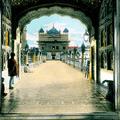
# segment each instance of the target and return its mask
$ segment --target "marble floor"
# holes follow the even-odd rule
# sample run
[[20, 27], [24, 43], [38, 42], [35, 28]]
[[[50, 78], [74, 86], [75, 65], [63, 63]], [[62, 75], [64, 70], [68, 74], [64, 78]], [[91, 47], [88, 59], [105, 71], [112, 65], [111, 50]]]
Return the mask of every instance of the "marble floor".
[[83, 113], [104, 112], [110, 112], [112, 111], [111, 107], [111, 103], [104, 98], [98, 91], [95, 86], [91, 81], [86, 79], [81, 71], [70, 66], [62, 62], [58, 61], [46, 61], [48, 62], [35, 66], [35, 68], [31, 68], [33, 72], [27, 73], [22, 73], [21, 80], [18, 81], [13, 90], [9, 90], [9, 92], [7, 96], [1, 101], [3, 101], [2, 106], [2, 113], [32, 113], [44, 115], [57, 114], [74, 114]]

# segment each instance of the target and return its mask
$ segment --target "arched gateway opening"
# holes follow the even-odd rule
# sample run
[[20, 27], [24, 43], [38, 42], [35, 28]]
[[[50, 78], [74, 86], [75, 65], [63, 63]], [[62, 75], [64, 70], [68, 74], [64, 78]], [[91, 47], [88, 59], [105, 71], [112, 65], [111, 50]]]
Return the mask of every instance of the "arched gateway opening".
[[[36, 18], [40, 17], [44, 15], [50, 15], [55, 13], [65, 16], [63, 15], [68, 15], [74, 18], [76, 18], [83, 22], [86, 25], [88, 33], [89, 33], [90, 37], [89, 41], [92, 43], [91, 52], [92, 57], [91, 58], [91, 62], [90, 67], [92, 72], [89, 74], [91, 75], [90, 77], [92, 80], [93, 78], [95, 83], [99, 82], [99, 79], [100, 75], [99, 70], [95, 69], [98, 67], [99, 69], [99, 63], [98, 58], [99, 58], [98, 54], [99, 50], [95, 48], [99, 47], [98, 46], [99, 43], [100, 42], [95, 40], [98, 39], [99, 18], [98, 16], [99, 4], [100, 6], [101, 2], [82, 2], [79, 3], [79, 1], [72, 1], [64, 3], [62, 0], [62, 2], [58, 2], [58, 1], [52, 3], [52, 4], [48, 2], [47, 4], [45, 3], [44, 2], [39, 5], [36, 4], [40, 3], [38, 1], [34, 2], [33, 1], [34, 5], [32, 6], [32, 1], [30, 5], [31, 7], [27, 8], [26, 2], [24, 3], [15, 1], [15, 3], [13, 0], [12, 19], [12, 38], [15, 40], [13, 44], [12, 49], [13, 50], [17, 49], [18, 53], [18, 57], [17, 58], [19, 62], [20, 58], [19, 54], [21, 45], [17, 42], [18, 40], [21, 42], [23, 41], [22, 34], [23, 36], [23, 31], [26, 24], [27, 24], [32, 20]], [[23, 11], [21, 12], [20, 11], [21, 7], [23, 7]], [[20, 12], [18, 15], [17, 16], [16, 12]], [[64, 101], [62, 101], [61, 104], [64, 104]], [[51, 103], [47, 102], [49, 106], [49, 104]], [[90, 11], [91, 8], [92, 14]], [[71, 103], [74, 104], [74, 101]], [[83, 4], [80, 5], [80, 3], [81, 3]], [[77, 4], [78, 2], [79, 6]], [[95, 5], [95, 7], [92, 6]], [[54, 55], [53, 58], [55, 58]], [[83, 8], [85, 7], [86, 9]], [[90, 5], [90, 9], [89, 7]], [[88, 4], [85, 4], [86, 3]], [[94, 11], [95, 10], [97, 11]], [[96, 14], [93, 14], [94, 13]], [[98, 44], [95, 44], [96, 43]], [[93, 58], [95, 59], [92, 59]]]
[[58, 6], [55, 5], [55, 6], [47, 8], [48, 7], [43, 7], [36, 10], [33, 10], [29, 12], [19, 19], [21, 20], [18, 21], [18, 25], [20, 28], [24, 28], [24, 26], [33, 20], [33, 19], [38, 18], [44, 15], [48, 15], [55, 14], [53, 13], [59, 14], [64, 16], [65, 15], [71, 16], [71, 17], [79, 19], [79, 20], [85, 24], [90, 34], [91, 32], [92, 36], [94, 33], [94, 29], [92, 21], [90, 17], [85, 15], [83, 12], [76, 10], [75, 10], [72, 8], [68, 6], [69, 7], [63, 7], [65, 8]]

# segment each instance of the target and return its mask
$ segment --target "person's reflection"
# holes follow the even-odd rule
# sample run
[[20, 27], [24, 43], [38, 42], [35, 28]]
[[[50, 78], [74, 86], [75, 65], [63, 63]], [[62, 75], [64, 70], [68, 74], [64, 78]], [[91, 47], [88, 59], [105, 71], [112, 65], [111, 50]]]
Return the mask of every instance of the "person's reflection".
[[1, 89], [1, 93], [2, 97], [4, 97], [8, 94], [6, 93], [5, 92], [5, 87], [4, 82], [4, 78], [3, 77], [1, 78], [2, 82]]

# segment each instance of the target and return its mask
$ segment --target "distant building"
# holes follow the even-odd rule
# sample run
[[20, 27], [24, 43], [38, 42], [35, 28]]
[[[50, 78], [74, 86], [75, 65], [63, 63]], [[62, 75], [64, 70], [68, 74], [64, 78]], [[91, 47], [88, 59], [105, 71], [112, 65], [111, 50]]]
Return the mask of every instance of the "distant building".
[[59, 32], [53, 25], [52, 29], [49, 29], [51, 30], [45, 32], [42, 27], [39, 31], [39, 39], [38, 44], [41, 50], [43, 55], [46, 55], [47, 60], [51, 60], [54, 59], [59, 60], [61, 58], [61, 54], [66, 51], [69, 43], [68, 36], [68, 32], [69, 32], [67, 28], [64, 29], [62, 34], [60, 30]]

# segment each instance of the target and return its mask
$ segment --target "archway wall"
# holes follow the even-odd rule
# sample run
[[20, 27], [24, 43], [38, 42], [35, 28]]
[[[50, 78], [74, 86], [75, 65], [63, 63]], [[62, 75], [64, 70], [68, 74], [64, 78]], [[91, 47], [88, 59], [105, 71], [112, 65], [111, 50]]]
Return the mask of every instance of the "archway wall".
[[114, 36], [113, 38], [114, 34], [113, 32], [114, 30], [114, 22], [113, 15], [114, 9], [113, 4], [113, 0], [103, 0], [100, 10], [101, 15], [100, 13], [99, 31], [99, 41], [97, 45], [98, 45], [98, 54], [100, 59], [99, 66], [99, 82], [101, 83], [105, 80], [113, 80], [113, 52]]
[[14, 39], [15, 37], [16, 29], [19, 25], [20, 26], [22, 30], [23, 25], [24, 26], [32, 20], [39, 17], [43, 15], [49, 15], [55, 13], [63, 15], [67, 15], [78, 19], [84, 23], [87, 27], [90, 34], [94, 35], [96, 27], [98, 28], [98, 15], [99, 7], [101, 3], [98, 1], [94, 3], [93, 3], [89, 1], [79, 1], [73, 0], [65, 1], [59, 0], [61, 1], [52, 1], [54, 2], [46, 1], [48, 2], [42, 1], [35, 1], [37, 2], [31, 1], [22, 1], [17, 3], [17, 1], [13, 1], [12, 8], [12, 20], [14, 21], [13, 25], [12, 34]]
[[13, 40], [12, 42], [11, 29], [12, 29], [11, 22], [12, 22], [11, 19], [11, 5], [9, 0], [1, 0], [0, 4], [1, 8], [0, 6], [1, 16], [0, 20], [1, 22], [0, 21], [1, 27], [1, 32], [0, 30], [1, 37], [0, 42], [1, 42], [0, 46], [1, 48], [0, 53], [1, 51], [1, 68], [0, 73], [1, 73], [0, 77], [3, 77], [4, 79], [4, 83], [7, 83], [8, 79], [9, 81], [8, 71], [8, 67], [7, 65], [8, 61], [11, 51], [13, 51], [12, 46], [12, 44]]
[[115, 70], [114, 72], [115, 86], [115, 106], [116, 110], [120, 113], [120, 1], [118, 0], [116, 0], [114, 6], [115, 4], [115, 8], [116, 8], [114, 12], [114, 52], [115, 50], [114, 55], [114, 66]]
[[85, 24], [89, 32], [93, 31], [94, 33], [94, 28], [93, 28], [91, 19], [84, 14], [83, 12], [79, 11], [77, 11], [69, 7], [61, 8], [63, 7], [57, 6], [53, 6], [55, 7], [46, 8], [48, 7], [40, 8], [38, 10], [34, 10], [29, 12], [24, 16], [20, 19], [18, 25], [22, 27], [23, 26], [24, 26], [33, 20], [33, 19], [38, 18], [42, 16], [46, 15], [50, 16], [49, 15], [57, 13], [56, 14], [64, 15], [62, 16], [66, 15], [70, 16], [74, 18], [78, 19]]

